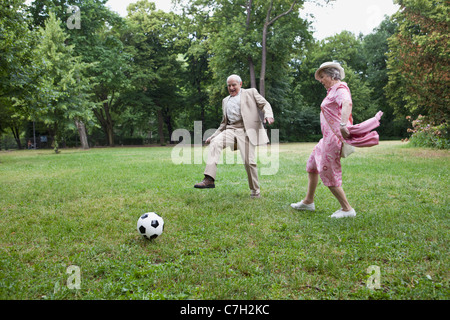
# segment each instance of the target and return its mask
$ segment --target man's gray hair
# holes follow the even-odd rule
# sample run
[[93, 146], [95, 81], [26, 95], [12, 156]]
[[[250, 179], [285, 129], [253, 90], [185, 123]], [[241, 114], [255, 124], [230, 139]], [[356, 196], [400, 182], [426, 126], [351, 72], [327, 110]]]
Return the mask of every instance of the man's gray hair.
[[237, 83], [242, 83], [242, 80], [240, 76], [235, 74], [231, 75], [227, 78], [227, 84], [229, 80], [233, 79], [237, 81], [239, 82]]
[[321, 70], [321, 73], [323, 73], [331, 77], [332, 80], [341, 80], [341, 75], [340, 71], [337, 68], [331, 67], [327, 68], [323, 68], [325, 69]]

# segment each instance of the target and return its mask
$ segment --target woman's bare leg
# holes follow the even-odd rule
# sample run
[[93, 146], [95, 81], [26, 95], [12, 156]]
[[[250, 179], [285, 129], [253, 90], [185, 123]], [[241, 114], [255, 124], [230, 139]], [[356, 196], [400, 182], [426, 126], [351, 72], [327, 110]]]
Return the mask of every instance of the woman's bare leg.
[[303, 201], [304, 204], [310, 204], [314, 203], [314, 197], [317, 185], [318, 185], [319, 174], [317, 173], [308, 173], [308, 187], [307, 194], [304, 200]]
[[337, 199], [339, 202], [341, 206], [343, 211], [350, 211], [352, 208], [349, 203], [347, 199], [344, 191], [342, 187], [329, 187], [330, 190]]

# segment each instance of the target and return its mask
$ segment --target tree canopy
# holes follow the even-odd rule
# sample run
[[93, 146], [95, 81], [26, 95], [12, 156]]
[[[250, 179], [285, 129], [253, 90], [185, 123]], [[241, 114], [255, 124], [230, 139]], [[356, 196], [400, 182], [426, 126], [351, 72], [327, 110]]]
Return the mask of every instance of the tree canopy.
[[[405, 118], [424, 116], [436, 125], [447, 126], [449, 99], [448, 93], [449, 37], [448, 1], [420, 0], [396, 0], [401, 7], [395, 15], [388, 17], [369, 35], [358, 35], [345, 31], [320, 41], [314, 39], [309, 22], [304, 19], [304, 0], [173, 0], [175, 12], [158, 11], [150, 0], [140, 0], [129, 5], [127, 17], [121, 17], [106, 6], [107, 0], [36, 0], [27, 5], [24, 0], [4, 0], [0, 5], [0, 132], [3, 137], [12, 135], [19, 149], [31, 136], [30, 122], [36, 123], [37, 135], [51, 137], [55, 144], [91, 146], [99, 145], [171, 143], [172, 132], [180, 127], [193, 131], [195, 121], [201, 121], [204, 131], [217, 127], [221, 118], [221, 100], [227, 95], [226, 77], [235, 72], [243, 78], [244, 86], [257, 88], [271, 103], [275, 113], [276, 122], [272, 128], [280, 129], [280, 141], [316, 141], [320, 133], [319, 112], [326, 91], [314, 78], [314, 72], [324, 61], [338, 61], [344, 66], [353, 99], [353, 114], [356, 122], [363, 121], [382, 109], [385, 114], [380, 132], [382, 138], [405, 138], [410, 124]], [[328, 5], [329, 0], [316, 0], [317, 4]]]
[[397, 114], [405, 116], [409, 115], [416, 117], [420, 114], [428, 117], [431, 121], [439, 124], [445, 122], [449, 119], [450, 102], [449, 91], [450, 70], [449, 66], [450, 58], [450, 7], [448, 1], [424, 0], [396, 0], [401, 7], [400, 11], [392, 17], [398, 25], [398, 32], [389, 39], [390, 50], [389, 54], [388, 67], [390, 79], [386, 89], [391, 104], [395, 106]]

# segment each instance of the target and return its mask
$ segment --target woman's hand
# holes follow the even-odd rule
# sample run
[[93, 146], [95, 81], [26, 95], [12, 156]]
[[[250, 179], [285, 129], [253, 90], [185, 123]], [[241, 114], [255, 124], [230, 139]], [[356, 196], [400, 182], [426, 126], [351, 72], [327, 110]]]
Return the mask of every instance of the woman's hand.
[[346, 126], [341, 126], [340, 129], [342, 135], [344, 139], [347, 139], [350, 135], [350, 133]]

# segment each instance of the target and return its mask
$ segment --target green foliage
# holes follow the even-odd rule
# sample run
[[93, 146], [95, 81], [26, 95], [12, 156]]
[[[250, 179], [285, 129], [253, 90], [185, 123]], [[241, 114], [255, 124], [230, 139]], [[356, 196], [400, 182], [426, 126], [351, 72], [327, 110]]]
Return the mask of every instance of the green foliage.
[[123, 102], [134, 107], [149, 117], [158, 119], [158, 133], [162, 144], [166, 142], [164, 127], [170, 137], [174, 129], [174, 125], [177, 114], [181, 111], [183, 100], [182, 94], [183, 82], [186, 66], [182, 53], [186, 51], [188, 43], [188, 35], [182, 28], [182, 22], [179, 16], [172, 12], [168, 13], [156, 9], [154, 3], [143, 0], [130, 5], [128, 9], [127, 28], [123, 30], [122, 37], [126, 39], [127, 47], [133, 58], [131, 77], [134, 87], [129, 96]]
[[0, 98], [3, 103], [7, 99], [13, 97], [13, 94], [17, 94], [20, 87], [26, 80], [24, 71], [27, 54], [29, 54], [31, 42], [29, 30], [27, 28], [27, 20], [23, 13], [25, 6], [24, 1], [18, 0], [12, 1], [3, 1], [0, 5], [0, 33], [1, 37], [0, 46]]
[[373, 117], [380, 107], [379, 105], [375, 104], [371, 98], [373, 90], [366, 81], [366, 71], [365, 58], [362, 41], [350, 32], [345, 31], [341, 33], [308, 46], [301, 60], [296, 64], [298, 71], [295, 75], [296, 90], [301, 93], [305, 104], [314, 108], [318, 118], [319, 116], [321, 103], [326, 95], [326, 91], [320, 83], [314, 79], [314, 74], [317, 69], [323, 62], [330, 61], [336, 61], [340, 62], [346, 71], [346, 77], [343, 81], [347, 82], [352, 93], [353, 107], [352, 113], [356, 124]]
[[[78, 59], [84, 65], [77, 79], [77, 88], [83, 88], [83, 84], [90, 83], [88, 98], [84, 99], [84, 105], [90, 109], [83, 119], [91, 130], [98, 126], [102, 128], [109, 144], [114, 145], [112, 113], [120, 114], [120, 110], [117, 106], [117, 100], [120, 96], [120, 92], [130, 86], [125, 74], [129, 69], [128, 65], [130, 57], [123, 53], [123, 45], [112, 28], [120, 26], [123, 18], [112, 12], [105, 6], [106, 0], [85, 1], [79, 0], [72, 1], [46, 0], [36, 0], [31, 5], [28, 10], [33, 18], [32, 28], [43, 26], [51, 14], [55, 14], [60, 21], [60, 26], [68, 36], [65, 44], [71, 47], [72, 55]], [[71, 14], [70, 5], [75, 5], [79, 7], [81, 16], [81, 24], [80, 29], [68, 29], [66, 22]], [[73, 123], [66, 123], [62, 130], [73, 127]], [[78, 92], [76, 96], [82, 99], [83, 95]], [[94, 121], [92, 114], [95, 114], [96, 121]]]
[[387, 63], [389, 49], [388, 40], [391, 37], [397, 32], [397, 23], [390, 17], [386, 17], [380, 25], [374, 32], [364, 37], [362, 45], [365, 59], [367, 64], [366, 83], [371, 89], [370, 101], [381, 110], [383, 111], [382, 125], [377, 130], [381, 137], [405, 137], [407, 124], [405, 118], [398, 118], [395, 114], [395, 110], [387, 97], [385, 88], [389, 81]]
[[397, 2], [401, 7], [400, 11], [393, 16], [398, 24], [398, 32], [388, 40], [390, 49], [388, 66], [389, 74], [389, 82], [386, 88], [390, 101], [396, 109], [397, 114], [404, 116], [411, 115], [414, 119], [420, 114], [427, 116], [433, 121], [439, 123], [446, 122], [450, 116], [449, 109], [450, 104], [448, 87], [450, 68], [450, 50], [449, 46], [450, 22], [449, 6], [448, 1], [420, 0], [398, 0]]
[[[89, 102], [89, 96], [87, 92], [90, 84], [89, 78], [83, 76], [83, 72], [88, 67], [86, 63], [81, 62], [81, 57], [77, 57], [73, 55], [73, 47], [65, 43], [68, 37], [60, 26], [60, 22], [53, 13], [51, 13], [43, 28], [39, 28], [38, 33], [39, 42], [34, 50], [35, 58], [34, 64], [37, 68], [39, 73], [36, 78], [37, 86], [37, 91], [33, 93], [34, 103], [28, 106], [29, 111], [32, 119], [38, 118], [51, 127], [54, 135], [61, 137], [61, 130], [66, 126], [65, 122], [73, 123], [75, 119], [88, 119], [92, 118], [92, 103]], [[55, 139], [55, 151], [58, 152], [58, 139]]]
[[[194, 0], [174, 1], [179, 13], [159, 11], [149, 0], [138, 1], [129, 6], [127, 18], [120, 17], [106, 6], [107, 0], [35, 0], [27, 7], [22, 0], [7, 0], [1, 4], [0, 29], [2, 36], [0, 43], [0, 133], [11, 130], [20, 149], [26, 121], [47, 123], [49, 135], [71, 136], [76, 130], [75, 123], [84, 122], [94, 144], [114, 145], [117, 138], [121, 141], [150, 141], [166, 144], [175, 128], [192, 130], [194, 121], [202, 121], [204, 130], [217, 127], [222, 115], [221, 102], [226, 93], [225, 78], [232, 73], [239, 73], [244, 81], [244, 87], [260, 87], [273, 108], [276, 121], [272, 128], [279, 129], [282, 141], [302, 141], [320, 136], [319, 107], [325, 95], [324, 87], [313, 78], [315, 70], [325, 61], [338, 60], [345, 68], [353, 99], [353, 115], [356, 123], [365, 120], [381, 109], [384, 113], [379, 131], [382, 138], [405, 137], [408, 124], [404, 117], [425, 115], [436, 124], [444, 123], [448, 117], [448, 6], [445, 1], [417, 0], [399, 0], [402, 9], [391, 18], [387, 17], [371, 34], [364, 36], [345, 31], [321, 41], [313, 40], [307, 21], [300, 17], [303, 1], [286, 0], [278, 1], [254, 0]], [[68, 5], [78, 5], [81, 16], [81, 29], [70, 29], [66, 23], [72, 13]], [[55, 14], [52, 30], [48, 25]]]
[[21, 147], [20, 135], [23, 130], [28, 114], [25, 109], [26, 103], [30, 101], [30, 91], [35, 87], [34, 78], [36, 67], [31, 63], [32, 59], [32, 49], [35, 44], [35, 39], [34, 35], [27, 27], [29, 21], [24, 12], [26, 8], [24, 1], [18, 0], [3, 1], [0, 5], [0, 136], [10, 128], [16, 140], [18, 147]]
[[430, 124], [429, 119], [421, 115], [415, 120], [411, 122], [413, 127], [407, 131], [412, 133], [410, 140], [411, 145], [417, 147], [424, 147], [442, 149], [450, 149], [450, 131], [449, 124], [445, 123], [440, 125], [436, 125]]

